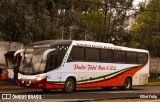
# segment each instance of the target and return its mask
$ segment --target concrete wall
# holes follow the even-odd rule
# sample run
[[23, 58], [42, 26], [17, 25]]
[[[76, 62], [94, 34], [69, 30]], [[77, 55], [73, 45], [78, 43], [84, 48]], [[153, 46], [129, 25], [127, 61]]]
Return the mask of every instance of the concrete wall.
[[150, 73], [160, 73], [160, 58], [151, 58], [150, 63]]

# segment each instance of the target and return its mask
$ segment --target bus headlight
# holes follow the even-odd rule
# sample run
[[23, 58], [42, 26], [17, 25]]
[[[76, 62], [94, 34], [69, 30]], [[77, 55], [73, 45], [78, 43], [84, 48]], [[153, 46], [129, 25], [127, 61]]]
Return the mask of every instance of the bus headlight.
[[37, 76], [36, 79], [38, 81], [39, 81], [45, 78], [46, 77], [41, 76]]
[[42, 80], [42, 77], [37, 77], [36, 80], [38, 81]]
[[18, 80], [21, 80], [23, 78], [20, 76], [18, 76]]

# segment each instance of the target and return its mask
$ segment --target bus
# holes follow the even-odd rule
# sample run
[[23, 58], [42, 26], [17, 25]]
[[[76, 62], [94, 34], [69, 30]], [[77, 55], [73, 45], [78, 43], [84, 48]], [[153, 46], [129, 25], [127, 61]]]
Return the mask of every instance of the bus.
[[65, 92], [72, 92], [76, 90], [76, 88], [87, 88], [102, 87], [104, 90], [109, 88], [116, 87], [127, 90], [131, 90], [133, 85], [145, 85], [148, 83], [149, 71], [149, 53], [147, 50], [130, 48], [121, 46], [117, 46], [113, 44], [107, 43], [89, 41], [73, 40], [43, 40], [45, 41], [40, 41], [29, 44], [25, 50], [22, 59], [21, 65], [19, 69], [18, 82], [20, 87], [29, 87], [42, 89], [43, 91], [47, 92], [53, 89], [61, 89]]

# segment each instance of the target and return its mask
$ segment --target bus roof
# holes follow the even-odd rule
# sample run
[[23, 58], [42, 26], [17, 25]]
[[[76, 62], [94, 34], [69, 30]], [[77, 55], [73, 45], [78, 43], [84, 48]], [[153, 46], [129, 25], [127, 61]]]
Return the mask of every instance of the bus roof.
[[56, 45], [67, 44], [71, 44], [72, 42], [72, 40], [42, 40], [44, 41], [40, 41], [34, 42], [28, 45], [30, 47], [35, 47], [33, 46], [39, 47], [43, 47], [41, 46], [46, 47], [52, 47]]
[[88, 41], [75, 41], [77, 40], [73, 41], [73, 45], [87, 47], [97, 48], [110, 49], [116, 50], [129, 51], [138, 52], [142, 52], [149, 53], [147, 50], [141, 49], [132, 48], [120, 46], [117, 46], [113, 44], [109, 43], [98, 42]]
[[86, 47], [98, 48], [111, 49], [117, 50], [128, 51], [142, 52], [149, 53], [147, 50], [141, 49], [132, 48], [120, 46], [116, 46], [116, 45], [110, 43], [96, 42], [92, 41], [78, 40], [42, 40], [44, 41], [39, 41], [29, 44], [29, 46], [34, 47], [34, 46], [39, 47], [51, 47], [51, 48], [57, 45], [65, 45], [69, 44], [68, 45], [72, 44], [77, 46]]

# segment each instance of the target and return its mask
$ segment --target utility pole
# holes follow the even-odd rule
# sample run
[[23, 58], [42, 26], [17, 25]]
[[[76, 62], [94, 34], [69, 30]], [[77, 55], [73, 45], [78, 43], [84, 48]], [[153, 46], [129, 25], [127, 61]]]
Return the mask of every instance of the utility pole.
[[[105, 15], [104, 15], [105, 17], [104, 17], [104, 30], [103, 30], [103, 36], [105, 36], [105, 33], [106, 33], [106, 19], [107, 19], [107, 11], [108, 11], [108, 0], [105, 0]], [[108, 37], [106, 36], [106, 37]], [[108, 39], [108, 38], [107, 39]]]
[[84, 38], [86, 41], [86, 9], [85, 11], [85, 21], [84, 34]]

